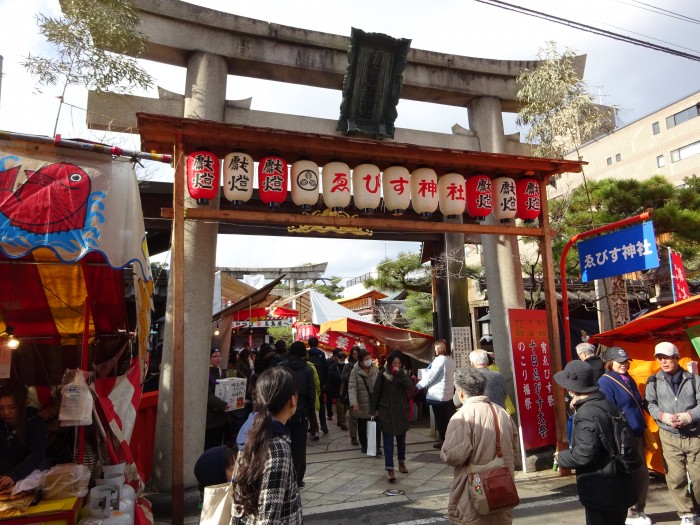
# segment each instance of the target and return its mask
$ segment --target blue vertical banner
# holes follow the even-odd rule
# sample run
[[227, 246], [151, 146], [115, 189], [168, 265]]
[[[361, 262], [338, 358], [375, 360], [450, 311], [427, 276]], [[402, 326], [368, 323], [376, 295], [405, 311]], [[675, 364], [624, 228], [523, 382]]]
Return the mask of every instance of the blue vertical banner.
[[583, 282], [615, 276], [659, 267], [659, 259], [652, 222], [649, 221], [629, 228], [579, 242], [578, 246], [582, 277]]

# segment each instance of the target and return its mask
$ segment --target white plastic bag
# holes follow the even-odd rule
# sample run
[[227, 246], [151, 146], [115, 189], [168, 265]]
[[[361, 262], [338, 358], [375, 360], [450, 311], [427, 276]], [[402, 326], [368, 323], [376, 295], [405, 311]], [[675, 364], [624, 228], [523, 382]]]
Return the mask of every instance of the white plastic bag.
[[43, 471], [39, 470], [34, 470], [26, 477], [16, 482], [12, 490], [13, 495], [17, 494], [20, 492], [29, 492], [42, 486], [45, 477], [48, 470]]
[[377, 430], [377, 422], [372, 419], [367, 422], [367, 456], [376, 456], [377, 454], [376, 440]]
[[[61, 391], [61, 405], [59, 415], [61, 426], [82, 426], [92, 424], [92, 417], [93, 401], [92, 394], [85, 380], [84, 374], [82, 370], [68, 370], [64, 376], [64, 385]], [[69, 377], [73, 371], [72, 378]]]
[[91, 473], [89, 468], [84, 465], [76, 464], [61, 464], [54, 467], [49, 470], [45, 477], [42, 488], [42, 492], [44, 499], [60, 499], [72, 497], [83, 497], [87, 495]]

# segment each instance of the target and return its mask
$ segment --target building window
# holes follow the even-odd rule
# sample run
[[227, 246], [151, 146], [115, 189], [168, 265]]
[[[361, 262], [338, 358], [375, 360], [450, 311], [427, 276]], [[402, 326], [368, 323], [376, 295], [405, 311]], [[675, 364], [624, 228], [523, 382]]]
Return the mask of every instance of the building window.
[[665, 166], [665, 160], [664, 155], [658, 155], [656, 159], [658, 168], [661, 168]]
[[607, 163], [607, 165], [611, 165], [612, 163], [612, 158], [610, 157], [608, 157], [606, 161]]
[[621, 160], [621, 154], [619, 153], [615, 155], [615, 160], [616, 162], [620, 162]]
[[700, 104], [690, 107], [666, 118], [667, 129], [669, 129], [700, 115]]
[[671, 161], [674, 162], [680, 161], [695, 155], [700, 154], [700, 140], [678, 149], [671, 151]]
[[659, 122], [654, 122], [652, 125], [652, 130], [654, 135], [656, 135], [660, 133], [660, 127]]

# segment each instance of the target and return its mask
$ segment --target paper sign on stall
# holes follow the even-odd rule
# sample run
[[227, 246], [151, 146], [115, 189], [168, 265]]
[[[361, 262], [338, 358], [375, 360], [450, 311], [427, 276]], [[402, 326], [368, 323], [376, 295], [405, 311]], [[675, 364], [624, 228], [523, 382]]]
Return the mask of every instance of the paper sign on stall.
[[225, 401], [228, 403], [227, 411], [240, 409], [245, 407], [245, 399], [247, 380], [244, 378], [225, 378], [217, 381], [215, 388], [215, 396]]

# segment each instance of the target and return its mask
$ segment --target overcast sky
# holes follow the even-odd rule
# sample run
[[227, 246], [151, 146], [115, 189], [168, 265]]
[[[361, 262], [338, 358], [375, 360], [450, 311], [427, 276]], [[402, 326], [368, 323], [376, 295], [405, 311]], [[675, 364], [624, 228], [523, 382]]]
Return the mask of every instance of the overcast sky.
[[[588, 56], [584, 79], [599, 102], [618, 107], [619, 122], [627, 124], [700, 89], [700, 62], [606, 38], [471, 0], [441, 0], [429, 3], [424, 0], [368, 0], [290, 2], [286, 0], [199, 0], [192, 3], [274, 23], [349, 36], [352, 27], [412, 40], [411, 48], [472, 57], [531, 61], [548, 40]], [[43, 88], [40, 93], [19, 63], [24, 55], [51, 52], [35, 28], [34, 13], [59, 14], [58, 0], [0, 0], [0, 18], [4, 25], [0, 35], [0, 55], [5, 56], [0, 97], [0, 130], [52, 136], [60, 88]], [[696, 0], [509, 0], [512, 4], [700, 56], [700, 3]], [[329, 262], [327, 274], [349, 279], [372, 271], [385, 256], [394, 257], [401, 251], [418, 251], [418, 243], [390, 243], [371, 241], [308, 240], [220, 236], [216, 259], [219, 266], [289, 266], [313, 262]], [[339, 116], [340, 92], [229, 76], [227, 99], [253, 98], [252, 109], [335, 119]], [[468, 127], [466, 109], [404, 101], [398, 107], [397, 127], [449, 133], [455, 123]], [[86, 90], [69, 88], [57, 130], [65, 137], [77, 137], [114, 143], [138, 150], [138, 137], [110, 137], [85, 129]], [[184, 93], [185, 70], [146, 62], [158, 85], [175, 92]], [[517, 132], [512, 115], [504, 119], [507, 133]]]

